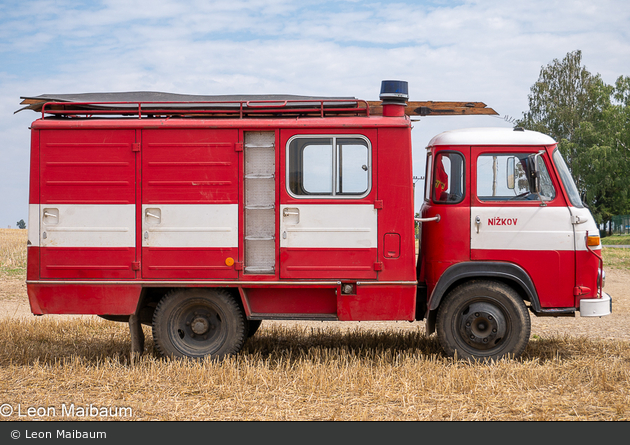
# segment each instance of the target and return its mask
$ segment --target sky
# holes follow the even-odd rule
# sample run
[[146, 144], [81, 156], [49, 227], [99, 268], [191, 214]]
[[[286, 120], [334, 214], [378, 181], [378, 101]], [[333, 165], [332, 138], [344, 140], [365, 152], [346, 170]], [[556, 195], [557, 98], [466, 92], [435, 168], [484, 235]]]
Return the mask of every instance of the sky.
[[[47, 94], [130, 91], [159, 91], [186, 94], [289, 94], [327, 96], [352, 96], [367, 100], [378, 100], [381, 79], [407, 80], [411, 101], [480, 101], [495, 109], [500, 116], [450, 117], [424, 117], [415, 123], [412, 131], [414, 176], [424, 176], [425, 146], [434, 135], [449, 129], [475, 127], [508, 127], [527, 110], [530, 87], [537, 81], [541, 68], [572, 51], [581, 50], [583, 65], [611, 85], [620, 75], [630, 75], [630, 3], [626, 0], [527, 0], [516, 2], [501, 0], [366, 1], [346, 0], [232, 0], [228, 1], [132, 0], [0, 0], [0, 228], [15, 227], [18, 220], [28, 221], [29, 124], [40, 116], [29, 110], [14, 114], [20, 107], [21, 97]], [[416, 210], [420, 209], [422, 192], [416, 192]], [[422, 190], [423, 181], [419, 179], [416, 190]]]

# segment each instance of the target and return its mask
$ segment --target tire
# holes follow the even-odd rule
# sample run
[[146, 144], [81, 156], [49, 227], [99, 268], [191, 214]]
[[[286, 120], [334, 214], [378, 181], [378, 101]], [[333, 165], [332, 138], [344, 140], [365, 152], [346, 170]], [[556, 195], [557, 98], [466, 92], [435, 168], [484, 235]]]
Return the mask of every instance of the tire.
[[497, 360], [507, 356], [519, 357], [528, 344], [531, 328], [529, 313], [523, 301], [514, 289], [500, 282], [484, 281], [475, 281], [457, 287], [446, 296], [437, 313], [436, 326], [439, 341], [447, 355], [453, 357], [456, 353], [458, 358], [477, 360], [492, 359]]
[[244, 314], [240, 307], [227, 291], [219, 289], [181, 289], [170, 292], [161, 299], [156, 308], [153, 315], [153, 337], [157, 349], [162, 356], [174, 358], [201, 358], [209, 356], [219, 360], [227, 356], [238, 353], [241, 349], [246, 338], [247, 326]]
[[255, 335], [255, 334], [260, 327], [262, 323], [262, 320], [248, 320], [248, 331], [247, 338], [250, 338]]

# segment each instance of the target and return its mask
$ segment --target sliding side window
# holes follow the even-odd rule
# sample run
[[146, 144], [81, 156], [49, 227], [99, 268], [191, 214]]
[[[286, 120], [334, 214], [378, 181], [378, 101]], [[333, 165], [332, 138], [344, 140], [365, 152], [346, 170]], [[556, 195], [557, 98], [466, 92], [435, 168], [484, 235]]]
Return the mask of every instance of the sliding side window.
[[299, 136], [291, 139], [288, 144], [287, 151], [287, 181], [289, 193], [295, 197], [331, 197], [358, 198], [366, 196], [369, 192], [371, 187], [371, 147], [369, 141], [361, 136], [326, 137], [316, 136]]

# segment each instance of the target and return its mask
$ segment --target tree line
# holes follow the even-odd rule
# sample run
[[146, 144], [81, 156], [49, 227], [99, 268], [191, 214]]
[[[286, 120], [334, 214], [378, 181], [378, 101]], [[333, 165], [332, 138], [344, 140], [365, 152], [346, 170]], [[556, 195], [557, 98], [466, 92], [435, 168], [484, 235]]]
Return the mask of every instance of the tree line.
[[542, 67], [537, 81], [531, 88], [528, 97], [529, 110], [517, 122], [518, 126], [548, 134], [554, 138], [571, 171], [584, 202], [590, 209], [598, 224], [608, 224], [614, 215], [630, 214], [630, 76], [619, 76], [614, 85], [607, 85], [598, 74], [591, 74], [582, 63], [582, 55], [580, 50], [567, 53], [563, 60], [554, 59], [550, 64]]

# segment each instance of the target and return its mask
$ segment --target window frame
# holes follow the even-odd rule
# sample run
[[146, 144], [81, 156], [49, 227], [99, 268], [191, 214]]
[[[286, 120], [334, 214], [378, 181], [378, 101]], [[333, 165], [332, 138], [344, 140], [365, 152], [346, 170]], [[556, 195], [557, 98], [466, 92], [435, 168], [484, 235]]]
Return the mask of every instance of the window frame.
[[[367, 197], [372, 191], [373, 183], [372, 178], [373, 174], [372, 149], [372, 144], [370, 140], [367, 136], [360, 134], [337, 134], [324, 133], [320, 134], [298, 134], [294, 135], [287, 140], [285, 148], [285, 190], [290, 197], [297, 199], [326, 199], [349, 200], [358, 200]], [[293, 192], [290, 187], [291, 182], [290, 177], [292, 160], [290, 150], [291, 143], [298, 139], [327, 139], [331, 139], [332, 149], [332, 192], [328, 193], [317, 193], [300, 195]], [[337, 194], [338, 169], [337, 158], [338, 160], [337, 143], [337, 139], [360, 139], [365, 142], [368, 151], [367, 155], [368, 179], [367, 187], [366, 191], [360, 194], [353, 194], [347, 193]]]
[[495, 204], [499, 203], [503, 204], [507, 203], [511, 205], [518, 204], [526, 204], [533, 203], [539, 205], [541, 201], [537, 196], [536, 199], [521, 199], [515, 200], [511, 197], [503, 196], [498, 199], [491, 199], [492, 197], [485, 196], [479, 196], [479, 162], [481, 157], [498, 156], [503, 156], [507, 157], [511, 156], [524, 155], [526, 156], [538, 153], [543, 154], [540, 158], [545, 168], [552, 188], [554, 192], [554, 196], [550, 198], [541, 194], [546, 205], [547, 204], [556, 200], [558, 196], [558, 187], [553, 178], [552, 171], [550, 168], [549, 163], [545, 158], [545, 153], [532, 148], [528, 150], [494, 151], [487, 151], [477, 154], [474, 167], [475, 171], [475, 189], [474, 196], [477, 201], [484, 204]]
[[[454, 205], [462, 203], [466, 199], [467, 191], [466, 187], [467, 175], [467, 171], [466, 156], [461, 151], [446, 149], [448, 150], [440, 150], [433, 154], [432, 176], [431, 180], [430, 191], [431, 202], [435, 205]], [[443, 201], [436, 199], [435, 188], [436, 168], [438, 168], [438, 156], [447, 154], [457, 154], [462, 160], [462, 195], [460, 199], [456, 201]]]
[[429, 202], [431, 201], [433, 181], [433, 173], [432, 169], [433, 165], [433, 158], [434, 154], [430, 151], [427, 152], [425, 171], [424, 194], [424, 201]]

